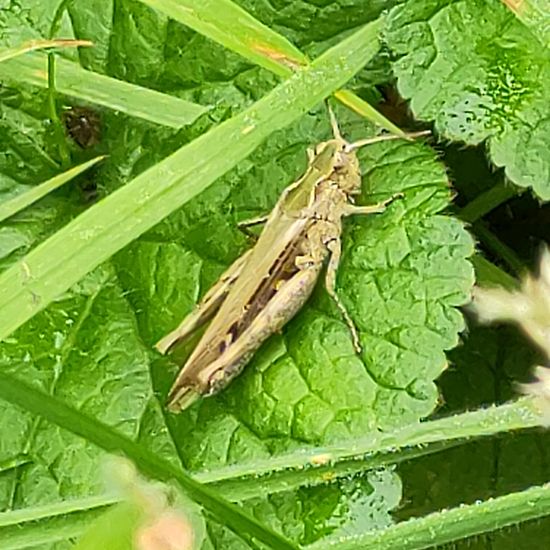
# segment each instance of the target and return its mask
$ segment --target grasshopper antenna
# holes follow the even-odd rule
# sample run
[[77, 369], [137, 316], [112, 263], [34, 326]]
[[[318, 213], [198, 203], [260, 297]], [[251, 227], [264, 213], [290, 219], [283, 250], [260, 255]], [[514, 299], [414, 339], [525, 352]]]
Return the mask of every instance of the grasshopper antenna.
[[330, 120], [334, 138], [336, 139], [343, 140], [335, 115], [329, 103], [327, 103], [328, 113], [329, 111]]
[[356, 150], [364, 146], [382, 141], [387, 141], [399, 139], [404, 139], [411, 140], [418, 137], [429, 135], [431, 134], [431, 131], [427, 130], [423, 131], [409, 133], [397, 134], [387, 134], [361, 140], [351, 143], [346, 147], [346, 151], [349, 152]]

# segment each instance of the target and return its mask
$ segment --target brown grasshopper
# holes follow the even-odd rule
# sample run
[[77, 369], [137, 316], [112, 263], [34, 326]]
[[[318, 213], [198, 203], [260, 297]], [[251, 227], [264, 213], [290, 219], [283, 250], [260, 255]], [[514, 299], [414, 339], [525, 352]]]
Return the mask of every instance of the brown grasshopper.
[[[285, 189], [271, 213], [264, 219], [251, 220], [248, 224], [266, 222], [254, 246], [235, 261], [177, 328], [159, 341], [155, 347], [164, 354], [183, 341], [208, 320], [213, 319], [180, 372], [169, 393], [168, 408], [175, 412], [183, 410], [200, 397], [217, 393], [239, 374], [261, 344], [271, 335], [282, 328], [300, 309], [311, 294], [325, 261], [329, 257], [325, 280], [327, 291], [338, 307], [349, 328], [355, 349], [360, 352], [360, 343], [356, 328], [335, 291], [336, 274], [341, 254], [342, 217], [350, 215], [382, 212], [391, 199], [372, 206], [355, 206], [352, 198], [361, 192], [361, 176], [356, 150], [362, 146], [384, 140], [396, 139], [401, 136], [385, 135], [350, 143], [341, 136], [334, 114], [329, 111], [334, 137], [308, 151], [309, 163], [304, 175]], [[412, 138], [427, 132], [406, 135]]]

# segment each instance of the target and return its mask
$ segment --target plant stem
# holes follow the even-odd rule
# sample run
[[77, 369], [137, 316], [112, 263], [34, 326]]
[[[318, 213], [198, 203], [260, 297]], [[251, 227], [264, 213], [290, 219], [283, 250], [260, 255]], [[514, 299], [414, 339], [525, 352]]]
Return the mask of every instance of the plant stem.
[[[366, 471], [415, 459], [447, 450], [463, 444], [463, 440], [451, 440], [386, 452], [374, 453], [370, 456], [366, 455], [331, 460], [327, 454], [328, 464], [313, 464], [314, 460], [323, 461], [324, 454], [310, 455], [306, 460], [302, 460], [301, 466], [278, 470], [273, 469], [262, 475], [261, 463], [258, 474], [240, 476], [229, 467], [227, 473], [221, 469], [197, 474], [194, 478], [213, 487], [228, 500], [238, 502], [248, 499], [294, 490], [305, 486], [311, 487], [332, 482], [343, 477], [349, 477]], [[286, 457], [291, 460], [291, 455]]]
[[52, 53], [48, 53], [48, 102], [50, 115], [50, 119], [52, 123], [54, 136], [57, 146], [61, 161], [62, 168], [67, 169], [70, 165], [70, 154], [68, 148], [63, 126], [57, 112], [55, 80], [55, 55]]
[[120, 501], [120, 498], [110, 495], [100, 495], [98, 496], [86, 497], [79, 499], [69, 499], [38, 506], [32, 506], [20, 509], [0, 513], [0, 528], [9, 526], [20, 525], [27, 522], [34, 522], [44, 519], [50, 519], [57, 516], [66, 516], [75, 512], [87, 511], [97, 508], [105, 508]]
[[540, 425], [540, 414], [531, 400], [524, 398], [514, 402], [473, 411], [435, 420], [412, 424], [391, 432], [379, 432], [344, 443], [297, 451], [263, 460], [252, 461], [197, 474], [196, 478], [205, 483], [219, 483], [221, 487], [225, 481], [236, 482], [239, 477], [243, 483], [248, 478], [259, 484], [268, 478], [275, 483], [282, 480], [289, 484], [290, 475], [301, 476], [310, 470], [320, 477], [330, 478], [373, 467], [372, 461], [384, 453], [392, 456], [385, 456], [385, 463], [396, 463], [402, 459], [401, 453], [406, 453], [405, 460], [411, 456], [408, 452], [414, 449], [419, 449], [431, 444], [443, 443], [450, 446], [453, 441], [468, 441], [474, 438], [520, 429], [531, 428]]
[[525, 267], [522, 261], [517, 255], [514, 250], [504, 243], [492, 232], [487, 228], [486, 224], [481, 221], [477, 221], [472, 227], [474, 232], [479, 239], [488, 249], [502, 260], [516, 275], [520, 275], [525, 271]]
[[66, 183], [81, 173], [105, 158], [104, 156], [99, 156], [81, 164], [73, 167], [66, 171], [59, 174], [21, 194], [0, 204], [0, 222], [24, 209]]
[[504, 180], [483, 193], [479, 195], [459, 211], [458, 215], [464, 222], [472, 223], [478, 220], [491, 211], [515, 196], [521, 194], [524, 190]]
[[[504, 261], [516, 275], [524, 271], [524, 264], [514, 251], [493, 234], [481, 220], [481, 218], [499, 206], [515, 196], [521, 194], [524, 190], [506, 181], [502, 181], [476, 197], [458, 212], [458, 217], [465, 222], [472, 224], [472, 229], [483, 244]], [[477, 269], [482, 269], [484, 274], [491, 277], [492, 282], [498, 282], [494, 280], [495, 275], [501, 284], [509, 288], [517, 286], [512, 278], [506, 277], [504, 270], [497, 274], [498, 267], [493, 265], [486, 261], [478, 261]]]
[[[30, 463], [32, 462], [32, 458], [28, 455], [23, 453], [21, 453], [13, 457], [5, 460], [0, 461], [0, 474], [4, 473], [8, 471]], [[0, 517], [2, 515], [0, 512]]]
[[59, 30], [61, 25], [61, 21], [63, 14], [72, 0], [63, 0], [58, 6], [54, 15], [52, 22], [50, 26], [49, 34], [49, 38], [52, 39], [57, 34]]
[[476, 281], [483, 286], [500, 286], [510, 290], [517, 290], [519, 286], [519, 281], [494, 264], [490, 262], [479, 253], [477, 253], [469, 259], [473, 264], [476, 275]]

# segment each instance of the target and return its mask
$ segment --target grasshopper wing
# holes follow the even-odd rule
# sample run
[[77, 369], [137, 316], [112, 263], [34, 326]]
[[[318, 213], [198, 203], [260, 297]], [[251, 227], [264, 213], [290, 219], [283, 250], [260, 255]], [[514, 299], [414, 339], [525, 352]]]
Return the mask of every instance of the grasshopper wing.
[[226, 298], [230, 290], [240, 275], [249, 255], [251, 254], [251, 249], [239, 257], [222, 275], [216, 283], [205, 295], [201, 301], [197, 304], [192, 312], [186, 317], [178, 327], [160, 340], [155, 346], [160, 353], [164, 354], [168, 352], [176, 346], [184, 341], [206, 322], [214, 316]]

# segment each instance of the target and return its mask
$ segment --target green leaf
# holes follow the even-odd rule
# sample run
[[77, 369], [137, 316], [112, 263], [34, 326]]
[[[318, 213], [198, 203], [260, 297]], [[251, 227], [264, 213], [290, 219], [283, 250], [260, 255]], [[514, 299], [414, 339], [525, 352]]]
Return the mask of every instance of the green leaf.
[[[363, 363], [354, 356], [348, 332], [321, 286], [302, 314], [285, 329], [283, 337], [275, 337], [259, 351], [241, 377], [219, 396], [209, 398], [182, 415], [169, 418], [172, 432], [186, 465], [201, 475], [205, 469], [213, 472], [227, 464], [249, 464], [252, 477], [259, 472], [260, 464], [272, 462], [285, 451], [303, 448], [306, 443], [347, 447], [351, 441], [380, 427], [399, 426], [430, 412], [435, 404], [435, 392], [415, 399], [406, 392], [385, 387], [372, 380]], [[330, 130], [325, 112], [304, 116], [285, 133], [271, 137], [250, 162], [222, 178], [212, 188], [116, 256], [117, 273], [139, 318], [140, 331], [151, 344], [176, 324], [223, 269], [245, 246], [245, 238], [235, 229], [236, 221], [269, 212], [280, 191], [302, 172], [306, 161], [303, 145], [326, 139]], [[422, 294], [428, 296], [427, 315], [441, 331], [440, 360], [428, 338], [425, 346], [436, 360], [431, 365], [445, 367], [443, 348], [453, 346], [462, 323], [460, 316], [452, 313], [454, 305], [466, 300], [473, 273], [464, 258], [471, 253], [472, 243], [459, 222], [436, 214], [449, 200], [445, 173], [426, 146], [402, 142], [381, 144], [363, 150], [365, 201], [376, 201], [405, 189], [406, 198], [393, 204], [383, 216], [349, 220], [344, 238], [346, 254], [340, 270], [342, 294], [346, 290], [345, 276], [352, 285], [358, 276], [372, 276], [367, 264], [372, 263], [374, 275], [388, 276], [413, 289], [424, 276], [433, 273]], [[431, 367], [423, 356], [416, 361], [420, 374], [412, 373], [411, 358], [415, 354], [406, 352], [406, 346], [394, 346], [403, 354], [390, 363], [396, 376], [405, 373], [420, 380]], [[342, 111], [337, 113], [345, 135], [352, 139], [365, 136], [361, 120]], [[406, 316], [410, 302], [393, 306], [409, 333], [421, 335], [424, 329], [409, 320], [420, 318], [413, 312]], [[165, 361], [154, 366], [157, 384], [165, 393], [176, 372], [175, 366], [169, 372]], [[372, 333], [385, 335], [386, 326], [377, 327], [371, 311], [380, 311], [375, 305], [356, 313], [355, 321], [373, 325]], [[292, 478], [281, 476], [279, 488], [293, 483]], [[378, 297], [376, 287], [371, 285], [367, 296]], [[373, 408], [370, 401], [376, 393], [382, 395]], [[416, 340], [415, 352], [425, 352]], [[416, 245], [402, 238], [409, 233]], [[397, 328], [394, 342], [399, 343], [400, 332]], [[328, 416], [329, 422], [325, 432], [322, 424]], [[387, 491], [395, 490], [389, 478]], [[332, 348], [337, 359], [330, 363]], [[389, 312], [378, 313], [382, 321]], [[352, 298], [350, 311], [357, 307]], [[408, 259], [400, 265], [404, 252]]]
[[[133, 315], [118, 285], [112, 269], [107, 264], [77, 285], [44, 314], [36, 318], [0, 347], [0, 369], [3, 373], [12, 372], [50, 393], [78, 406], [80, 410], [116, 427], [121, 432], [134, 439], [142, 438], [141, 433], [147, 427], [157, 433], [155, 449], [160, 455], [177, 462], [175, 451], [162, 428], [162, 417], [151, 388], [148, 358], [144, 347], [135, 331]], [[92, 445], [1, 402], [2, 416], [12, 429], [3, 435], [0, 442], [0, 458], [6, 459], [21, 451], [30, 455], [31, 463], [12, 472], [4, 478], [2, 501], [7, 508], [93, 494], [101, 488], [101, 478], [96, 474], [97, 462], [102, 453]]]
[[[324, 544], [391, 525], [402, 489], [398, 475], [386, 465], [404, 460], [456, 444], [456, 439], [535, 425], [538, 419], [524, 401], [433, 422], [417, 422], [437, 406], [434, 380], [445, 366], [443, 350], [455, 344], [462, 322], [456, 306], [467, 301], [473, 275], [467, 259], [474, 248], [461, 223], [440, 213], [451, 200], [444, 167], [426, 145], [402, 142], [375, 146], [361, 152], [365, 192], [359, 202], [374, 202], [405, 189], [405, 197], [394, 202], [384, 216], [346, 219], [343, 241], [345, 252], [339, 272], [338, 291], [361, 330], [366, 349], [361, 359], [354, 356], [346, 327], [320, 283], [310, 303], [285, 331], [266, 344], [243, 375], [218, 397], [207, 399], [181, 417], [170, 417], [159, 407], [178, 367], [150, 352], [154, 342], [181, 319], [227, 265], [252, 244], [236, 227], [240, 220], [269, 212], [283, 188], [302, 174], [307, 161], [305, 150], [330, 136], [326, 110], [310, 106], [306, 115], [268, 136], [251, 154], [232, 159], [225, 174], [158, 224], [125, 247], [82, 280], [17, 331], [2, 346], [2, 368], [27, 378], [87, 414], [124, 431], [136, 444], [179, 469], [182, 462], [228, 499], [248, 499], [239, 505], [297, 544]], [[59, 35], [92, 39], [97, 47], [79, 51], [79, 61], [89, 69], [210, 107], [209, 112], [177, 132], [109, 111], [102, 113], [102, 139], [97, 152], [110, 155], [93, 176], [102, 193], [115, 191], [137, 176], [144, 186], [151, 173], [145, 171], [179, 148], [268, 95], [279, 80], [272, 74], [141, 3], [104, 0], [72, 0]], [[33, 511], [35, 505], [99, 493], [97, 466], [103, 453], [52, 425], [4, 407], [6, 445], [0, 457], [0, 500], [2, 508]], [[0, 156], [0, 189], [10, 197], [60, 171], [51, 157], [40, 91], [22, 84], [18, 90], [2, 88], [0, 126], [8, 154]], [[316, 55], [395, 2], [270, 3], [242, 0], [240, 6], [309, 55]], [[84, 209], [72, 186], [67, 186], [12, 219], [0, 229], [3, 268]], [[51, 28], [51, 15], [43, 2], [31, 0], [23, 11], [11, 6], [0, 14], [3, 41], [25, 33], [37, 37]], [[374, 85], [390, 86], [386, 56], [382, 54], [348, 86], [370, 102]], [[45, 534], [41, 548], [56, 540], [55, 548], [69, 548], [86, 524], [69, 513]], [[207, 548], [247, 548], [225, 525], [209, 519]], [[225, 156], [241, 143], [217, 136], [200, 167], [212, 176], [209, 163], [227, 162]], [[368, 137], [373, 129], [342, 109], [336, 112], [346, 138]], [[129, 213], [96, 248], [118, 248], [135, 222]], [[132, 199], [130, 191], [103, 210], [91, 210], [88, 219], [99, 220]], [[41, 520], [16, 526], [21, 536], [39, 534]], [[196, 173], [203, 152], [197, 147], [185, 160]], [[476, 488], [476, 454], [470, 462], [470, 488]], [[408, 442], [415, 446], [395, 454], [386, 451]], [[154, 188], [173, 175], [158, 173]], [[428, 475], [452, 470], [442, 463]], [[443, 444], [417, 448], [431, 438]], [[66, 276], [61, 266], [51, 282]], [[425, 487], [440, 487], [427, 475]], [[93, 265], [88, 256], [92, 243], [80, 259]], [[188, 169], [183, 164], [169, 166], [175, 172]], [[448, 494], [461, 492], [445, 484]], [[459, 153], [458, 164], [468, 164]]]
[[[84, 339], [82, 346], [74, 346], [76, 357], [69, 362], [75, 367], [71, 375], [60, 377], [59, 383], [48, 388], [80, 406], [83, 402], [90, 407], [89, 412], [102, 418], [109, 423], [118, 424], [121, 420], [109, 412], [106, 402], [115, 404], [114, 394], [125, 392], [127, 385], [124, 376], [125, 370], [124, 365], [135, 365], [136, 370], [129, 376], [146, 380], [147, 363], [135, 360], [133, 353], [142, 353], [140, 345], [131, 329], [122, 333], [109, 323], [111, 312], [102, 312], [103, 307], [89, 311], [82, 304], [75, 304], [70, 318], [84, 318], [84, 334], [92, 333], [97, 335], [99, 351], [93, 352], [89, 362], [75, 358], [81, 354], [83, 358], [88, 358], [90, 345], [94, 350], [94, 340]], [[59, 451], [54, 444], [50, 453], [46, 442], [58, 440], [59, 436], [46, 425], [38, 431], [39, 444], [25, 438], [26, 434], [33, 433], [30, 419], [20, 417], [22, 437], [8, 445], [11, 452], [20, 447], [28, 448], [33, 456], [44, 454], [43, 468], [31, 468], [32, 476], [28, 476], [26, 470], [19, 469], [10, 479], [4, 495], [4, 504], [8, 507], [20, 507], [45, 498], [54, 500], [58, 498], [97, 492], [97, 480], [93, 474], [98, 456], [88, 445], [81, 447], [64, 438], [62, 447], [75, 448], [71, 463], [63, 462], [58, 465]], [[30, 379], [36, 378], [34, 370], [40, 363], [43, 348], [35, 347], [34, 335], [38, 331], [44, 335], [44, 345], [47, 349], [51, 342], [56, 340], [56, 323], [65, 323], [68, 304], [64, 300], [50, 306], [47, 311], [20, 330], [10, 341], [6, 350], [6, 362], [25, 373], [25, 356], [29, 359], [27, 365], [31, 372]], [[135, 430], [131, 435], [169, 458], [174, 458], [175, 454], [169, 440], [164, 440], [165, 430], [158, 418], [158, 409], [153, 400], [143, 398], [150, 395], [147, 388], [129, 388], [125, 395]], [[113, 290], [105, 304], [111, 301], [116, 305], [121, 297], [116, 280], [109, 275], [105, 284]], [[116, 159], [120, 151], [126, 152], [129, 143], [116, 142], [112, 139], [115, 144], [111, 159]], [[88, 401], [88, 395], [103, 394], [105, 384], [114, 393], [105, 395], [105, 400]], [[34, 493], [35, 480], [43, 479], [48, 489], [45, 493]], [[57, 487], [58, 467], [67, 472], [67, 480], [62, 487]], [[74, 376], [81, 368], [87, 373], [76, 386]], [[41, 369], [47, 379], [53, 375], [49, 362]], [[101, 358], [100, 367], [107, 369], [108, 377], [96, 368], [94, 358]], [[123, 166], [117, 165], [113, 178], [118, 181], [120, 170], [124, 170]], [[327, 67], [331, 78], [342, 79], [343, 75], [335, 75], [334, 70]], [[121, 316], [121, 309], [114, 308], [112, 313], [116, 318]], [[65, 368], [65, 361], [59, 361], [57, 368], [63, 372]], [[212, 147], [219, 153], [219, 141], [213, 140]], [[17, 413], [10, 409], [9, 418], [15, 418]], [[143, 128], [137, 128], [136, 135], [142, 136]], [[126, 344], [120, 351], [119, 337]], [[97, 274], [93, 274], [89, 277], [92, 284]], [[88, 465], [85, 469], [80, 466], [81, 461]], [[89, 286], [88, 278], [81, 283]], [[110, 375], [115, 378], [115, 383], [111, 383]], [[25, 349], [29, 355], [20, 355]], [[307, 81], [303, 83], [304, 91], [307, 87]], [[95, 321], [100, 323], [100, 327], [94, 326]], [[285, 107], [289, 97], [284, 97]], [[326, 124], [326, 113], [322, 121]], [[50, 477], [50, 470], [56, 475]], [[113, 352], [118, 349], [119, 354]]]
[[394, 523], [389, 512], [399, 505], [401, 494], [401, 486], [395, 473], [389, 470], [381, 469], [361, 476], [351, 476], [339, 480], [335, 483], [303, 488], [297, 491], [291, 491], [264, 496], [243, 503], [252, 509], [255, 516], [266, 524], [271, 525], [291, 539], [297, 541], [301, 547], [320, 541], [328, 547], [333, 543], [343, 538], [375, 529], [383, 529]]
[[547, 52], [499, 0], [421, 0], [405, 3], [393, 9], [388, 19], [387, 42], [397, 58], [393, 65], [401, 94], [411, 101], [412, 111], [421, 119], [434, 121], [437, 129], [444, 137], [474, 145], [486, 139], [491, 160], [497, 166], [505, 168], [507, 176], [518, 185], [532, 188], [543, 199], [550, 199], [550, 162], [547, 153], [550, 146], [550, 119], [548, 115], [550, 92], [550, 64]]
[[[472, 242], [459, 221], [438, 214], [449, 198], [445, 173], [428, 147], [418, 143], [396, 142], [370, 146], [363, 151], [365, 200], [375, 202], [402, 190], [406, 198], [391, 205], [383, 215], [349, 220], [344, 235], [344, 256], [339, 271], [339, 291], [360, 332], [364, 351], [360, 358], [355, 355], [346, 325], [320, 285], [312, 299], [294, 321], [262, 347], [244, 373], [221, 396], [210, 398], [173, 420], [173, 432], [189, 467], [198, 469], [240, 460], [251, 455], [265, 456], [300, 443], [321, 444], [413, 422], [433, 411], [438, 396], [433, 381], [445, 367], [444, 349], [453, 347], [464, 322], [454, 307], [467, 301], [473, 278], [472, 268], [466, 259], [472, 252]], [[240, 246], [230, 219], [243, 219], [268, 212], [281, 190], [297, 175], [306, 155], [295, 145], [318, 131], [316, 142], [328, 136], [328, 120], [320, 129], [316, 117], [310, 115], [281, 142], [268, 143], [258, 155], [257, 163], [238, 173], [239, 185], [232, 185], [235, 175], [219, 183], [205, 199], [194, 203], [154, 232], [117, 255], [118, 274], [138, 315], [141, 330], [151, 344], [175, 325], [222, 269], [212, 258], [227, 256], [228, 246], [238, 255]], [[164, 363], [156, 370], [164, 390], [177, 369], [167, 375]], [[349, 117], [356, 127], [353, 133], [344, 124], [344, 133], [356, 138], [360, 130], [360, 119]], [[227, 203], [234, 205], [229, 217], [223, 215]], [[285, 165], [289, 176], [280, 173]]]

